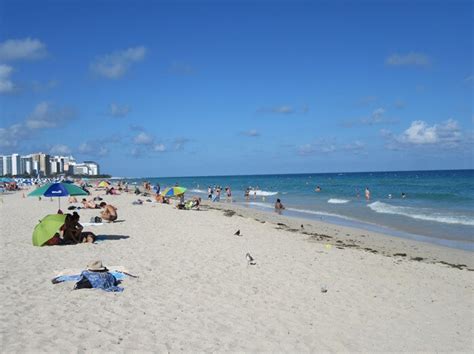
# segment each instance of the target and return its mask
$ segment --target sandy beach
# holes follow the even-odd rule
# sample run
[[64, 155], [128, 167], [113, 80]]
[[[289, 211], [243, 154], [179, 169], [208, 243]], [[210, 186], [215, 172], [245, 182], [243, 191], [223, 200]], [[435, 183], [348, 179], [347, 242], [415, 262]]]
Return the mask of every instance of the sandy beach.
[[[474, 315], [473, 278], [474, 262], [472, 253], [319, 222], [295, 219], [221, 203], [205, 206], [199, 211], [182, 211], [167, 205], [146, 202], [142, 205], [133, 205], [134, 195], [102, 196], [105, 200], [118, 208], [118, 222], [85, 228], [106, 239], [98, 243], [35, 248], [31, 242], [32, 231], [40, 218], [57, 211], [57, 200], [28, 198], [18, 192], [0, 196], [1, 280], [1, 327], [0, 346], [3, 352], [36, 352], [40, 351], [81, 352], [135, 352], [139, 351], [162, 352], [341, 352], [472, 352]], [[81, 269], [97, 258], [109, 266], [120, 266], [139, 277], [123, 280], [123, 293], [109, 293], [98, 290], [73, 290], [74, 282], [52, 285], [51, 279], [65, 269]], [[81, 221], [88, 221], [99, 211], [81, 209]], [[248, 251], [255, 259], [257, 265], [248, 265], [245, 255]], [[242, 237], [234, 236], [236, 229], [241, 231]], [[63, 211], [69, 205], [62, 199]]]

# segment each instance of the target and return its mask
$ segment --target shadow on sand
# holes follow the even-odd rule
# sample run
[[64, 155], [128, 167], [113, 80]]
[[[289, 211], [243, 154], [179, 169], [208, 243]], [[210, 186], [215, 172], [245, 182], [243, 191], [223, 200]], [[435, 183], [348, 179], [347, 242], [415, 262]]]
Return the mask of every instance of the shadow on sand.
[[117, 240], [126, 239], [130, 238], [130, 236], [122, 235], [97, 235], [96, 240], [97, 241], [113, 240]]

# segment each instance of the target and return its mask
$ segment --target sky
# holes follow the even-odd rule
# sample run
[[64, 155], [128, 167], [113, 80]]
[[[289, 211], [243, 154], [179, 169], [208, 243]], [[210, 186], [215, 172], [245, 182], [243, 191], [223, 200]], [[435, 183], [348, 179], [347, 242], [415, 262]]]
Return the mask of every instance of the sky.
[[98, 162], [103, 173], [126, 177], [299, 173], [473, 168], [473, 87], [473, 3], [469, 1], [181, 1], [46, 1], [0, 0], [0, 154], [43, 152], [55, 155], [73, 155], [78, 161], [91, 160]]

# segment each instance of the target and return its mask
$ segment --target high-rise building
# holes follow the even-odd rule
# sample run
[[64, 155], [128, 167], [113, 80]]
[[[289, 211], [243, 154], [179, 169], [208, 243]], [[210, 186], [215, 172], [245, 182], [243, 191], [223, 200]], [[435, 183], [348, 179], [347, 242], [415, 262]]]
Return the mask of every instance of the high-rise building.
[[50, 158], [50, 171], [52, 175], [64, 173], [64, 157], [60, 156], [55, 156]]
[[39, 161], [40, 175], [45, 176], [50, 176], [51, 172], [50, 159], [50, 155], [41, 153], [39, 155]]
[[52, 156], [40, 152], [22, 156], [17, 153], [9, 155], [0, 156], [0, 176], [3, 175], [15, 176], [30, 175], [37, 177], [48, 177], [53, 175], [64, 174], [98, 175], [100, 173], [99, 164], [93, 161], [86, 161], [83, 163], [76, 163], [76, 160], [71, 156]]
[[28, 175], [31, 174], [31, 170], [33, 162], [33, 161], [30, 155], [25, 156], [20, 156], [20, 171], [22, 175], [24, 174]]
[[12, 175], [12, 157], [10, 156], [3, 156], [3, 175]]
[[11, 175], [13, 176], [17, 176], [22, 174], [21, 170], [20, 161], [20, 155], [17, 153], [11, 155]]
[[20, 163], [22, 174], [30, 175], [35, 174], [33, 171], [33, 160], [31, 155], [26, 155], [28, 156], [21, 156], [21, 160]]
[[92, 161], [84, 161], [84, 164], [87, 165], [87, 166], [89, 170], [89, 175], [96, 175], [100, 174], [100, 170], [99, 166], [96, 162]]
[[74, 170], [73, 174], [78, 175], [89, 175], [89, 169], [87, 165], [83, 164], [75, 164], [74, 166]]

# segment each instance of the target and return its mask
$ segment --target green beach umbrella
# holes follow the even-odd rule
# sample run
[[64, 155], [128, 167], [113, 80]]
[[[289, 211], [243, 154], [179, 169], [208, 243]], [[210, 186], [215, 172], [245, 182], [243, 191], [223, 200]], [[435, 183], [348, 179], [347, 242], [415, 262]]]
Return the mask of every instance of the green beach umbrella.
[[44, 217], [36, 226], [33, 232], [32, 241], [34, 246], [42, 246], [49, 240], [58, 232], [60, 228], [65, 222], [66, 215], [62, 214], [51, 214]]
[[161, 194], [161, 195], [169, 197], [176, 196], [180, 195], [185, 193], [187, 189], [183, 187], [175, 186], [173, 187], [169, 187], [164, 190]]

